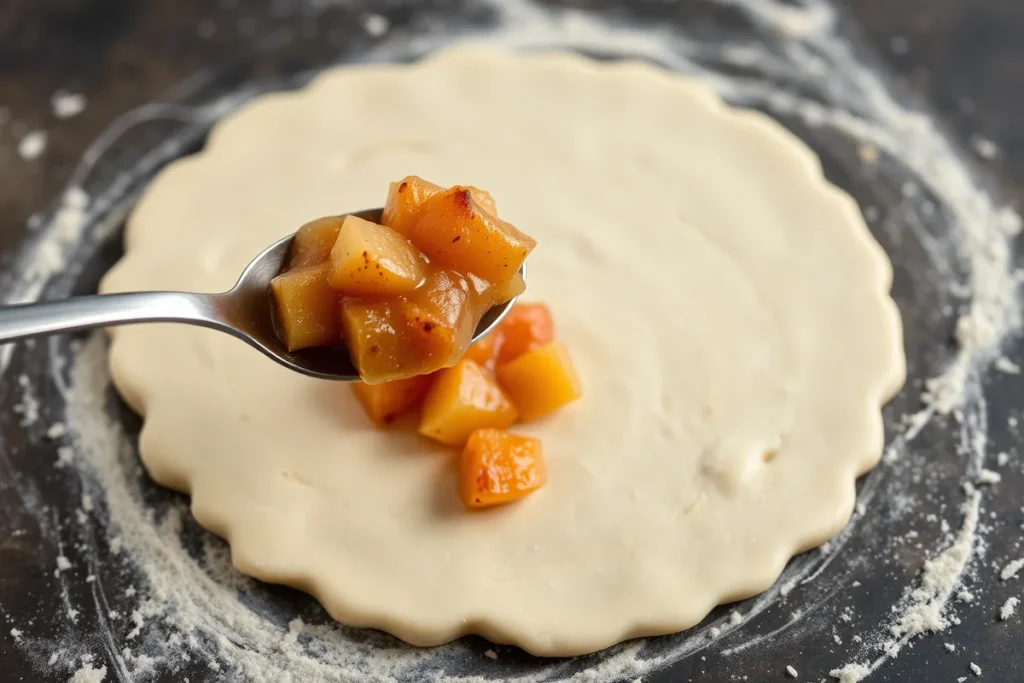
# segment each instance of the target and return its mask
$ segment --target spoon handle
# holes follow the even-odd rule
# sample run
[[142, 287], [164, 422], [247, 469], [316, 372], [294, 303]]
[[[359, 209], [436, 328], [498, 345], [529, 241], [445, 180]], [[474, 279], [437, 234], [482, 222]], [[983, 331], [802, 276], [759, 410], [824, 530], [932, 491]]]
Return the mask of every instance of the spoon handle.
[[18, 305], [0, 308], [0, 344], [32, 337], [103, 327], [149, 322], [179, 322], [221, 329], [228, 327], [218, 316], [217, 295], [176, 292], [139, 292], [77, 297], [58, 301]]

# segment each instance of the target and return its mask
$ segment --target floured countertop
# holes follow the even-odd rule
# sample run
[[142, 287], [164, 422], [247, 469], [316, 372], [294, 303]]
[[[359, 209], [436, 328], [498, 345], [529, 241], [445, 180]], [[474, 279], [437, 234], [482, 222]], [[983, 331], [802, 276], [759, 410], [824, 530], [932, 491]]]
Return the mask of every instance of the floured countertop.
[[[782, 3], [741, 0], [640, 3], [591, 2], [592, 13], [538, 7], [528, 0], [439, 2], [433, 11], [368, 10], [359, 3], [312, 0], [221, 2], [195, 13], [170, 0], [101, 15], [72, 2], [44, 21], [34, 2], [10, 0], [10, 37], [0, 32], [0, 43], [19, 58], [0, 86], [1, 250], [21, 271], [0, 288], [7, 301], [88, 292], [119, 252], [118, 223], [134, 192], [163, 163], [195, 147], [209, 124], [263, 87], [289, 87], [303, 81], [311, 69], [341, 60], [405, 60], [466, 36], [518, 47], [565, 45], [594, 54], [629, 54], [706, 77], [732, 102], [770, 112], [817, 150], [832, 181], [852, 194], [896, 266], [895, 296], [905, 321], [910, 383], [885, 412], [889, 449], [882, 465], [863, 480], [854, 521], [832, 544], [796, 558], [772, 591], [720, 610], [686, 634], [625, 645], [583, 660], [546, 663], [474, 638], [430, 652], [411, 650], [383, 636], [333, 627], [314, 601], [285, 589], [260, 586], [230, 570], [225, 546], [197, 528], [183, 500], [146, 480], [131, 446], [139, 424], [106, 385], [102, 337], [44, 340], [0, 355], [0, 539], [0, 679], [103, 683], [114, 681], [294, 681], [433, 680], [443, 675], [524, 680], [842, 680], [1014, 680], [1021, 665], [1013, 646], [1024, 634], [1019, 603], [1024, 590], [1024, 453], [1020, 446], [1024, 415], [1017, 294], [1020, 262], [1011, 255], [1017, 224], [1012, 189], [1024, 186], [1024, 154], [1015, 76], [1024, 58], [1013, 31], [1024, 11], [1011, 1], [856, 2], [849, 16], [818, 0]], [[896, 84], [878, 73], [879, 62], [899, 73]]]

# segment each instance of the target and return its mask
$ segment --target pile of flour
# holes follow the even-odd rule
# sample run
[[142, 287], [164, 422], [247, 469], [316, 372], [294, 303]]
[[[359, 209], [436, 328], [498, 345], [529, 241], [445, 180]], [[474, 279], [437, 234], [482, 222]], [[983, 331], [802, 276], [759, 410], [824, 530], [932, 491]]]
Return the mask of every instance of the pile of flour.
[[[145, 500], [148, 484], [119, 422], [109, 416], [105, 342], [100, 334], [71, 347], [50, 341], [53, 375], [21, 382], [23, 419], [39, 420], [35, 382], [53, 382], [66, 401], [66, 416], [45, 426], [58, 454], [53, 466], [76, 480], [84, 496], [72, 519], [58, 520], [56, 527], [74, 539], [77, 564], [64, 557], [53, 569], [64, 605], [68, 637], [35, 638], [17, 628], [16, 642], [39, 664], [77, 683], [146, 680], [158, 673], [196, 665], [252, 683], [451, 679], [455, 669], [527, 681], [636, 679], [671, 662], [699, 655], [714, 643], [724, 655], [762, 646], [785, 629], [829, 627], [796, 612], [784, 627], [756, 636], [750, 628], [763, 614], [784, 607], [793, 592], [812, 589], [854, 535], [875, 496], [890, 496], [894, 509], [913, 514], [914, 500], [902, 504], [898, 477], [912, 475], [905, 457], [918, 435], [941, 417], [955, 420], [965, 483], [943, 519], [933, 514], [922, 522], [938, 529], [939, 545], [920, 549], [927, 558], [886, 621], [863, 625], [862, 632], [846, 642], [832, 629], [845, 661], [829, 674], [844, 683], [863, 681], [915, 637], [956, 626], [952, 604], [964, 609], [974, 598], [961, 585], [983, 543], [985, 500], [999, 479], [991, 474], [1014, 459], [1007, 453], [989, 456], [983, 375], [991, 366], [1004, 373], [1020, 372], [1015, 362], [1000, 355], [1003, 342], [1018, 331], [1020, 273], [1013, 270], [1010, 244], [1021, 228], [1018, 215], [995, 201], [969, 169], [963, 157], [929, 118], [899, 100], [838, 30], [836, 10], [822, 0], [713, 0], [743, 13], [752, 35], [734, 42], [702, 39], [667, 26], [628, 25], [579, 12], [542, 9], [525, 0], [478, 0], [494, 17], [494, 26], [464, 30], [432, 21], [418, 36], [392, 31], [384, 17], [364, 17], [363, 26], [375, 43], [363, 58], [372, 62], [406, 59], [461, 41], [482, 41], [518, 48], [560, 47], [647, 59], [710, 81], [731, 103], [757, 107], [848, 143], [865, 166], [882, 175], [902, 178], [894, 207], [863, 206], [866, 218], [884, 231], [905, 232], [926, 251], [937, 284], [948, 292], [946, 313], [959, 317], [955, 337], [958, 348], [943, 370], [919, 387], [921, 398], [891, 435], [882, 475], [867, 477], [852, 524], [825, 548], [794, 561], [773, 589], [684, 635], [659, 640], [653, 651], [643, 640], [612, 648], [589, 659], [585, 671], [564, 662], [541, 662], [527, 670], [490, 669], [501, 664], [502, 652], [488, 649], [482, 656], [462, 642], [427, 650], [409, 648], [385, 636], [298, 618], [283, 624], [253, 608], [255, 584], [232, 570], [224, 544], [206, 535], [199, 549], [182, 538], [188, 511], [180, 502], [158, 515]], [[52, 280], [110, 236], [129, 204], [131, 180], [173, 157], [188, 140], [253, 93], [243, 93], [198, 108], [154, 105], [126, 114], [89, 152], [49, 220], [39, 227], [21, 258], [26, 278], [3, 291], [7, 302], [35, 300]], [[102, 178], [100, 163], [125, 131], [157, 119], [174, 119], [190, 130], [157, 146], [112, 180]], [[93, 642], [74, 639], [71, 628], [87, 615], [99, 633]], [[133, 609], [117, 613], [109, 608], [107, 591], [115, 585]], [[55, 526], [27, 495], [26, 505], [45, 530]], [[0, 349], [0, 369], [9, 374], [11, 348]], [[1012, 619], [1017, 602], [1007, 601], [1000, 613]], [[930, 230], [940, 220], [954, 227], [948, 234]], [[891, 542], [901, 546], [918, 543], [910, 533]], [[835, 618], [842, 623], [857, 618], [847, 609]], [[316, 1], [315, 11], [332, 4]]]

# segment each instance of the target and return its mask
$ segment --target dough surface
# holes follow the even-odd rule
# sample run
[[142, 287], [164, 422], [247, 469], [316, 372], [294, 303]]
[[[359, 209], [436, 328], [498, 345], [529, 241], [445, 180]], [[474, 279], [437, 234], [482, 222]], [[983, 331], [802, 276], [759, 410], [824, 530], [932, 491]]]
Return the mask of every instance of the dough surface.
[[404, 431], [379, 431], [365, 419], [346, 386], [303, 378], [221, 333], [182, 326], [123, 327], [112, 336], [111, 371], [120, 393], [145, 417], [140, 454], [154, 480], [190, 494], [200, 524], [230, 541], [234, 564], [248, 575], [310, 591], [341, 622], [384, 629], [416, 645], [436, 644], [472, 632], [546, 656], [590, 652], [631, 637], [677, 631], [695, 625], [715, 606], [768, 588], [791, 556], [834, 535], [852, 514], [855, 477], [876, 464], [884, 445], [880, 406], [901, 387], [905, 373], [898, 311], [890, 298], [891, 266], [849, 197], [825, 182], [815, 155], [781, 126], [760, 114], [729, 109], [703, 84], [644, 65], [599, 63], [567, 54], [517, 55], [461, 48], [410, 66], [359, 66], [328, 71], [302, 91], [263, 96], [216, 126], [203, 152], [171, 164], [150, 186], [128, 222], [125, 257], [104, 278], [102, 291], [160, 289], [227, 290], [247, 262], [264, 247], [313, 217], [382, 205], [389, 181], [414, 173], [441, 184], [473, 184], [494, 193], [500, 215], [537, 239], [526, 298], [548, 302], [581, 374], [585, 397], [551, 419], [520, 427], [544, 441], [551, 483], [524, 502], [480, 513], [465, 512], [456, 495], [453, 454]]

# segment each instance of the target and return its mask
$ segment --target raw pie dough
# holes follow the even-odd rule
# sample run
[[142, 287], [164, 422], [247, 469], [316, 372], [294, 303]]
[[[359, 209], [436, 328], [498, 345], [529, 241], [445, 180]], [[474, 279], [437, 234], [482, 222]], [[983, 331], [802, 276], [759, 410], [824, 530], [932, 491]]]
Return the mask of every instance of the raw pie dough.
[[891, 267], [850, 198], [825, 181], [814, 153], [768, 117], [726, 107], [705, 85], [637, 63], [603, 64], [566, 54], [516, 55], [460, 48], [412, 66], [362, 66], [330, 70], [301, 91], [263, 96], [215, 127], [204, 152], [174, 163], [156, 178], [129, 220], [125, 256], [102, 282], [105, 292], [153, 289], [223, 291], [262, 248], [311, 218], [382, 205], [388, 182], [412, 173], [442, 184], [471, 183], [494, 193], [501, 215], [540, 241], [530, 263], [528, 298], [549, 302], [583, 379], [586, 397], [552, 419], [522, 427], [543, 440], [550, 468], [549, 486], [521, 503], [480, 513], [465, 512], [456, 495], [452, 453], [404, 432], [372, 428], [344, 385], [311, 380], [282, 368], [225, 334], [181, 326], [140, 326], [116, 331], [110, 357], [113, 380], [128, 402], [146, 417], [139, 448], [148, 471], [159, 483], [191, 494], [193, 511], [200, 524], [229, 540], [237, 569], [260, 579], [289, 584], [314, 594], [340, 622], [384, 629], [411, 643], [430, 646], [472, 632], [546, 656], [590, 652], [631, 637], [677, 631], [695, 625], [717, 604], [753, 595], [772, 584], [790, 557], [831, 537], [848, 521], [854, 502], [854, 479], [877, 462], [884, 443], [880, 407], [904, 382], [900, 319], [889, 294]]

